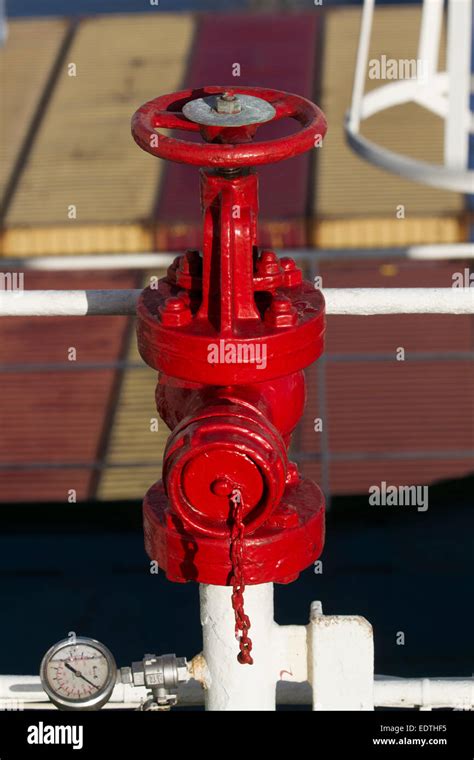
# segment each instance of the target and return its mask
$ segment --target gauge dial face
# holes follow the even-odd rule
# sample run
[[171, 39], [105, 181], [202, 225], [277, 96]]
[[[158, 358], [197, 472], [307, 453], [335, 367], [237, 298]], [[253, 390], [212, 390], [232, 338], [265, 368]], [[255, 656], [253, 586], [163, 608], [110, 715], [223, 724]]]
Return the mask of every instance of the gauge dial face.
[[102, 706], [110, 696], [116, 681], [116, 667], [113, 657], [107, 648], [95, 640], [82, 637], [64, 640], [53, 646], [45, 655], [41, 665], [41, 678], [43, 687], [50, 698], [57, 706], [72, 709], [80, 709], [95, 708]]

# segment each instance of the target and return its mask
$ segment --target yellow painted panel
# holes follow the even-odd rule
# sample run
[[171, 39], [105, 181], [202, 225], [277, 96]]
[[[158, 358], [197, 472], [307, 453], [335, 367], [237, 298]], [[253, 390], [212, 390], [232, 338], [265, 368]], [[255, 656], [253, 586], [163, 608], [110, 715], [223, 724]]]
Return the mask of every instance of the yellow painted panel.
[[130, 468], [109, 468], [103, 473], [98, 494], [99, 500], [108, 501], [115, 500], [138, 499], [142, 499], [146, 492], [154, 482], [155, 482], [161, 477], [161, 463], [157, 462], [156, 472], [151, 468], [142, 468], [138, 467]]
[[0, 197], [4, 191], [40, 100], [44, 88], [55, 61], [67, 28], [67, 21], [60, 19], [8, 20], [8, 39], [0, 51], [0, 77], [2, 96], [0, 130]]
[[[160, 477], [161, 470], [162, 454], [169, 431], [156, 412], [154, 397], [156, 382], [156, 373], [145, 366], [143, 369], [131, 369], [126, 371], [113, 423], [113, 428], [106, 460], [108, 465], [124, 465], [120, 467], [107, 467], [103, 472], [98, 491], [98, 498], [106, 500], [114, 498], [141, 498], [144, 493], [144, 486], [149, 486]], [[135, 466], [131, 467], [126, 465], [156, 462], [156, 468]], [[155, 433], [151, 429], [151, 423], [158, 420], [158, 429]]]
[[6, 229], [3, 234], [0, 246], [1, 255], [5, 257], [19, 257], [24, 256], [89, 254], [105, 252], [110, 253], [122, 253], [153, 250], [153, 234], [149, 226], [134, 224], [120, 225], [91, 224], [87, 225], [71, 224], [61, 226], [17, 227]]
[[353, 248], [400, 247], [419, 244], [452, 243], [466, 241], [466, 227], [463, 220], [457, 218], [429, 217], [417, 217], [405, 220], [366, 217], [368, 218], [345, 218], [333, 220], [322, 220], [313, 222], [312, 238], [311, 245], [323, 248]]
[[[147, 155], [135, 145], [130, 133], [130, 118], [143, 102], [181, 87], [194, 30], [194, 21], [191, 15], [151, 14], [112, 15], [86, 19], [81, 23], [39, 134], [33, 154], [26, 168], [7, 219], [8, 226], [75, 226], [92, 224], [121, 225], [140, 223], [150, 218], [164, 162]], [[71, 205], [76, 208], [76, 219], [69, 219]]]
[[[157, 373], [143, 363], [143, 367], [131, 367], [125, 371], [114, 416], [108, 449], [106, 453], [106, 464], [111, 465], [103, 471], [98, 491], [98, 498], [104, 500], [131, 498], [136, 499], [142, 498], [148, 487], [161, 477], [162, 454], [169, 434], [168, 428], [158, 416], [155, 404], [155, 391], [157, 380]], [[134, 364], [142, 362], [138, 352], [135, 335], [132, 336], [127, 356], [128, 363]], [[164, 271], [152, 271], [145, 276], [143, 282], [144, 287], [148, 284], [150, 275], [164, 277]], [[152, 421], [158, 421], [158, 431], [152, 429]], [[152, 466], [126, 466], [131, 464], [138, 465], [152, 462]]]

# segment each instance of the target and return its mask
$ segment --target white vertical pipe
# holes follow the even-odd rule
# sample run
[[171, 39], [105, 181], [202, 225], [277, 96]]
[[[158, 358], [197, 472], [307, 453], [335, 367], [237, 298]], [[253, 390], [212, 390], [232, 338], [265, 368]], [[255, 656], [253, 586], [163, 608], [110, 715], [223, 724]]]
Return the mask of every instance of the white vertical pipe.
[[245, 613], [249, 616], [251, 623], [249, 634], [253, 644], [252, 654], [254, 665], [242, 665], [237, 660], [239, 649], [238, 642], [235, 637], [235, 619], [231, 601], [232, 587], [200, 585], [201, 622], [203, 629], [203, 651], [209, 672], [210, 679], [209, 688], [205, 691], [206, 709], [211, 711], [248, 710], [274, 711], [276, 702], [276, 681], [274, 659], [271, 642], [274, 627], [273, 614], [273, 583], [268, 583], [246, 587], [244, 595]]
[[426, 82], [429, 81], [437, 71], [439, 55], [439, 48], [442, 24], [444, 0], [424, 0], [423, 4], [418, 53], [418, 60], [421, 61], [422, 69], [422, 74]]
[[365, 0], [362, 11], [361, 28], [355, 68], [351, 107], [349, 117], [349, 128], [355, 132], [359, 131], [361, 116], [362, 101], [364, 92], [369, 50], [370, 44], [374, 5], [375, 0]]
[[445, 162], [448, 167], [464, 170], [468, 164], [469, 131], [470, 115], [469, 107], [470, 89], [470, 71], [472, 20], [472, 0], [450, 0], [448, 8], [447, 59], [447, 68], [449, 85], [448, 98], [448, 111], [445, 126], [444, 154]]

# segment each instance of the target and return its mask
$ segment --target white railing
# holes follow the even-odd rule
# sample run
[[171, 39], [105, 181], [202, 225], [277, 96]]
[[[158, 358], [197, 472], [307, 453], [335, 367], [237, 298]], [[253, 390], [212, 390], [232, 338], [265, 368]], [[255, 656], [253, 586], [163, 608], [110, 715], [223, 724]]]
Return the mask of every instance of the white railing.
[[[78, 254], [74, 255], [35, 256], [23, 258], [12, 258], [0, 259], [0, 270], [29, 271], [74, 271], [128, 269], [138, 270], [168, 267], [177, 256], [178, 252], [138, 252], [134, 253]], [[360, 259], [400, 259], [423, 260], [458, 260], [474, 258], [474, 243], [459, 243], [412, 245], [410, 246], [385, 248], [314, 248], [280, 249], [276, 252], [280, 255], [309, 262], [329, 261], [339, 259], [349, 260]]]
[[[354, 315], [361, 316], [397, 314], [474, 314], [474, 288], [450, 288], [359, 288], [347, 289], [329, 288], [323, 290], [326, 302], [326, 312], [330, 315]], [[86, 316], [109, 315], [134, 315], [141, 289], [124, 289], [122, 290], [61, 290], [5, 291], [0, 293], [0, 316]]]

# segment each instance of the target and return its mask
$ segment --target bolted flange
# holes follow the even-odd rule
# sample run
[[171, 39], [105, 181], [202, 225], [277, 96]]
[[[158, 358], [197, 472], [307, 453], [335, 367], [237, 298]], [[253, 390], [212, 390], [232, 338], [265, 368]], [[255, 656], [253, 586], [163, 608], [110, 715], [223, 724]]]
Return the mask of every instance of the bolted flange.
[[[243, 555], [245, 559], [245, 582], [250, 585], [270, 582], [289, 583], [295, 580], [301, 571], [319, 557], [324, 544], [324, 498], [319, 487], [313, 481], [298, 478], [296, 483], [287, 485], [281, 501], [270, 519], [243, 540]], [[154, 559], [165, 572], [168, 579], [177, 582], [195, 581], [200, 583], [220, 585], [229, 585], [232, 574], [229, 537], [201, 536], [187, 529], [171, 510], [163, 485], [160, 481], [150, 488], [145, 497], [143, 507], [145, 539], [145, 548], [150, 558]]]

